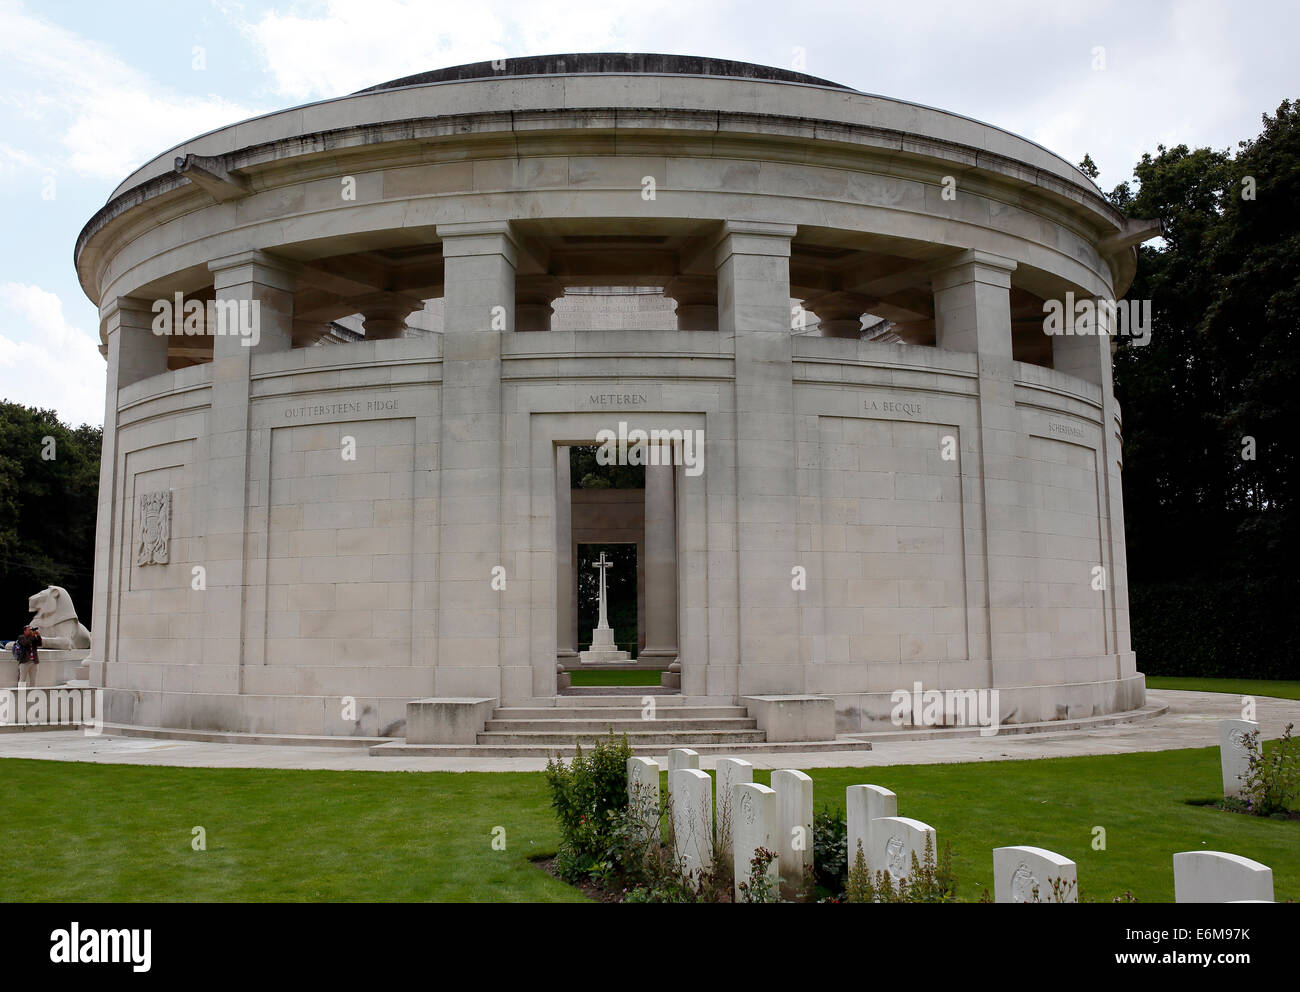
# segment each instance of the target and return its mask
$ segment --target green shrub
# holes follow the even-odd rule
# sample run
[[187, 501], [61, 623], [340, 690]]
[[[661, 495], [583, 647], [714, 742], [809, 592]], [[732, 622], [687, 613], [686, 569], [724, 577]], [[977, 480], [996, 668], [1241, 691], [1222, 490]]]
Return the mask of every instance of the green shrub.
[[1242, 799], [1248, 812], [1262, 817], [1287, 812], [1300, 793], [1300, 741], [1292, 736], [1293, 724], [1287, 724], [1283, 735], [1270, 751], [1264, 752], [1258, 730], [1243, 735], [1243, 745], [1246, 749], [1248, 766], [1243, 785]]
[[955, 901], [957, 885], [952, 869], [951, 845], [946, 842], [943, 854], [936, 864], [933, 842], [927, 837], [922, 859], [912, 853], [910, 870], [906, 878], [895, 881], [887, 871], [870, 872], [859, 841], [853, 866], [850, 870], [846, 890], [846, 901], [852, 903], [946, 903]]
[[579, 744], [575, 757], [568, 766], [559, 757], [548, 760], [546, 777], [561, 830], [562, 839], [554, 867], [557, 874], [572, 882], [582, 878], [607, 879], [620, 869], [613, 857], [621, 842], [616, 836], [627, 811], [627, 761], [632, 752], [625, 735], [617, 739], [611, 730], [607, 740], [597, 742], [588, 756]]
[[816, 883], [838, 896], [845, 891], [848, 867], [847, 826], [844, 814], [838, 811], [832, 811], [828, 805], [824, 807], [813, 816], [814, 873]]

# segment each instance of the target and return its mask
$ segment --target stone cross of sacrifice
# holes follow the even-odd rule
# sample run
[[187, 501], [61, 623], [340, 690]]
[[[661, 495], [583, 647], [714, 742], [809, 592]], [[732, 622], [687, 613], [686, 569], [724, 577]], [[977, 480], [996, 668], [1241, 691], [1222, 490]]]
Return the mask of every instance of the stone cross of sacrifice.
[[598, 629], [608, 629], [606, 587], [606, 570], [612, 567], [612, 561], [607, 561], [605, 552], [601, 551], [599, 559], [591, 566], [600, 571], [600, 578], [598, 599], [599, 607]]

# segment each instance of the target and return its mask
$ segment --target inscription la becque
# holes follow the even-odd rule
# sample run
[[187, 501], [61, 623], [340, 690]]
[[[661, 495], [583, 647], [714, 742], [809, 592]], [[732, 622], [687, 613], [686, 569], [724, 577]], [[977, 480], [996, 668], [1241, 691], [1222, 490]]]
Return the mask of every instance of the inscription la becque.
[[863, 411], [867, 412], [899, 414], [910, 417], [915, 417], [920, 415], [922, 411], [922, 405], [918, 402], [883, 401], [870, 399], [863, 399]]

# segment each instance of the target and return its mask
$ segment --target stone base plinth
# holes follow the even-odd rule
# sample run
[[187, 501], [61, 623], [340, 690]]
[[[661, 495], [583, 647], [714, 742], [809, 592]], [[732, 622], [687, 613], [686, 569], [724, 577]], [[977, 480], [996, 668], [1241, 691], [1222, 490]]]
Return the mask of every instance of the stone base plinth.
[[478, 735], [484, 730], [485, 724], [497, 704], [497, 699], [482, 697], [449, 697], [412, 700], [407, 705], [406, 739], [409, 744], [476, 744]]
[[665, 670], [673, 663], [679, 660], [679, 655], [677, 649], [670, 649], [666, 650], [647, 647], [639, 652], [637, 660], [641, 667]]
[[[1121, 678], [1073, 683], [998, 687], [996, 714], [1000, 726], [1079, 720], [1138, 710], [1145, 704], [1145, 676], [1139, 673]], [[978, 725], [975, 721], [949, 718], [947, 714], [939, 722], [917, 726], [913, 721], [913, 706], [910, 698], [900, 704], [897, 690], [863, 693], [827, 692], [835, 700], [836, 730], [841, 733], [892, 731]], [[985, 689], [971, 690], [953, 687], [962, 697], [973, 697], [978, 705], [982, 703], [991, 717], [994, 709], [990, 700], [980, 700]], [[959, 714], [968, 716], [970, 707], [964, 699]], [[947, 694], [949, 688], [937, 690]]]
[[618, 650], [614, 641], [612, 628], [606, 628], [597, 627], [592, 632], [593, 636], [591, 649], [579, 653], [579, 662], [584, 665], [597, 664], [626, 663], [630, 662], [631, 658], [628, 652]]
[[749, 715], [757, 720], [759, 730], [764, 730], [769, 742], [826, 741], [835, 739], [835, 700], [828, 696], [790, 695], [742, 696], [742, 704], [748, 708]]
[[[87, 677], [83, 668], [90, 653], [89, 649], [61, 651], [41, 649], [35, 675], [36, 685], [50, 687], [62, 685], [73, 679], [79, 679]], [[7, 657], [0, 659], [0, 687], [11, 687], [17, 685], [18, 673], [18, 662], [6, 651]]]

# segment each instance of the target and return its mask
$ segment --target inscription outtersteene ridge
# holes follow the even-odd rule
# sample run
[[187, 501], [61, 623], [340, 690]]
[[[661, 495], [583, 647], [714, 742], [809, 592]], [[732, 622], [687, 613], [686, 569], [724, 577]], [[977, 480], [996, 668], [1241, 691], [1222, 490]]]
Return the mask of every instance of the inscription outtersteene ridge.
[[357, 413], [367, 413], [381, 411], [396, 411], [399, 407], [399, 400], [390, 398], [347, 401], [326, 404], [306, 404], [285, 408], [285, 419], [291, 419]]

